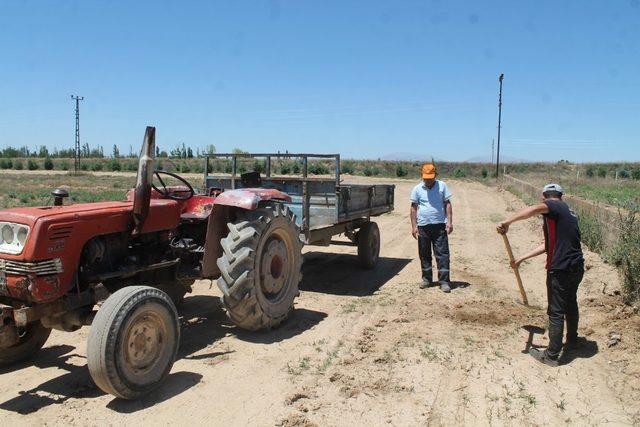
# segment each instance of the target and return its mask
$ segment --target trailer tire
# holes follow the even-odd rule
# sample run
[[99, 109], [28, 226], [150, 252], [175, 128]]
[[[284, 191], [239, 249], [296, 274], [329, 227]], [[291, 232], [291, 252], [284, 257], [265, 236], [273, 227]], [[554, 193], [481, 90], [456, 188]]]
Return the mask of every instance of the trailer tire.
[[91, 376], [98, 387], [106, 392], [123, 399], [135, 399], [154, 390], [165, 380], [171, 369], [178, 351], [180, 332], [177, 312], [173, 303], [167, 294], [158, 289], [146, 286], [130, 286], [121, 289], [111, 295], [100, 308], [91, 326], [87, 346], [87, 362]]
[[376, 223], [371, 221], [364, 224], [359, 230], [357, 234], [358, 252], [358, 258], [361, 266], [366, 269], [373, 269], [375, 266], [379, 257], [380, 247], [380, 236], [379, 229]]
[[217, 262], [221, 275], [217, 283], [223, 294], [222, 301], [228, 317], [239, 327], [252, 331], [275, 328], [288, 317], [294, 306], [294, 299], [299, 293], [298, 286], [302, 278], [301, 269], [302, 262], [300, 232], [295, 216], [287, 206], [279, 203], [271, 203], [265, 207], [250, 211], [243, 211], [234, 222], [228, 223], [229, 234], [220, 241], [224, 252]]
[[28, 324], [24, 334], [15, 345], [0, 349], [0, 366], [6, 366], [23, 361], [31, 357], [41, 349], [47, 340], [51, 332], [51, 328], [45, 328], [39, 320]]

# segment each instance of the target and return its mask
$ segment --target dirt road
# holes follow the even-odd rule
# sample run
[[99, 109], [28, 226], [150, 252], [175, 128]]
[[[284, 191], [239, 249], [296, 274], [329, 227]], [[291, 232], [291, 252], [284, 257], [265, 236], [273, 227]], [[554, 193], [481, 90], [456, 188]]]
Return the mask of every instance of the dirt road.
[[[500, 237], [495, 233], [494, 224], [522, 204], [510, 194], [472, 182], [449, 182], [454, 196], [455, 230], [451, 237], [453, 293], [444, 295], [437, 289], [418, 290], [420, 278], [416, 244], [409, 233], [408, 197], [412, 183], [397, 181], [395, 212], [378, 219], [382, 235], [381, 264], [373, 271], [359, 270], [353, 247], [306, 248], [302, 289], [293, 317], [279, 329], [268, 333], [248, 333], [237, 330], [227, 321], [219, 303], [216, 285], [203, 281], [186, 300], [183, 312], [182, 344], [179, 357], [165, 386], [138, 402], [121, 401], [99, 391], [90, 380], [85, 358], [86, 328], [74, 334], [55, 333], [31, 364], [0, 372], [0, 419], [7, 425], [62, 424], [97, 425], [183, 424], [232, 425], [356, 425], [563, 424], [640, 424], [640, 322], [630, 309], [621, 307], [617, 273], [593, 254], [587, 253], [588, 270], [580, 290], [581, 330], [591, 345], [571, 358], [570, 363], [555, 369], [536, 363], [525, 352], [529, 335], [524, 326], [546, 327], [543, 260], [539, 258], [522, 267], [522, 275], [532, 308], [523, 307]], [[514, 225], [509, 235], [516, 254], [541, 242], [538, 221]], [[609, 348], [609, 332], [620, 332], [622, 340]], [[546, 335], [535, 334], [532, 345], [546, 345]]]

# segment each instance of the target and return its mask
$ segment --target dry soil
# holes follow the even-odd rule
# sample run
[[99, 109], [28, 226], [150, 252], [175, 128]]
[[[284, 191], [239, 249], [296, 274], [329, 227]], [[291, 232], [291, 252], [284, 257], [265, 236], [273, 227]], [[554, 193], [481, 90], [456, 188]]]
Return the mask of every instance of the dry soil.
[[[305, 248], [304, 277], [294, 315], [277, 330], [260, 333], [241, 332], [227, 320], [219, 302], [216, 285], [203, 280], [187, 298], [182, 311], [182, 339], [179, 358], [163, 387], [137, 402], [121, 401], [101, 392], [91, 381], [84, 355], [88, 328], [72, 333], [54, 332], [43, 350], [30, 363], [0, 371], [0, 417], [5, 425], [155, 425], [159, 424], [232, 425], [473, 425], [640, 424], [640, 321], [632, 309], [620, 303], [618, 274], [595, 254], [586, 252], [588, 270], [579, 292], [581, 315], [580, 333], [589, 341], [581, 351], [569, 354], [564, 365], [554, 369], [535, 362], [525, 351], [529, 345], [546, 346], [546, 334], [528, 334], [527, 327], [546, 328], [543, 258], [534, 259], [521, 268], [531, 307], [523, 306], [500, 238], [493, 225], [523, 204], [509, 193], [474, 182], [452, 181], [455, 232], [450, 237], [454, 290], [447, 295], [434, 288], [419, 290], [420, 272], [416, 243], [409, 233], [408, 198], [413, 182], [396, 181], [396, 211], [378, 218], [382, 236], [381, 260], [373, 272], [359, 269], [353, 247]], [[516, 254], [538, 245], [542, 238], [539, 220], [513, 225], [509, 235]], [[610, 346], [610, 332], [620, 333], [621, 340]]]

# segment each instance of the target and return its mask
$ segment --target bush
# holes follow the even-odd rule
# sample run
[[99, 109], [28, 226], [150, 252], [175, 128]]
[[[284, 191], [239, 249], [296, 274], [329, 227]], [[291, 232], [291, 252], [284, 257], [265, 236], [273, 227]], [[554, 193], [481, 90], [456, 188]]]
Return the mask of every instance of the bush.
[[630, 178], [630, 172], [624, 169], [618, 171], [618, 177], [623, 179], [627, 179]]
[[455, 178], [462, 178], [466, 177], [466, 171], [463, 169], [458, 168], [458, 169], [455, 170], [453, 175], [454, 175]]
[[98, 161], [94, 161], [96, 162], [92, 163], [91, 168], [92, 171], [102, 171], [103, 167], [103, 166], [102, 162]]
[[0, 159], [0, 169], [11, 169], [13, 168], [13, 164], [11, 159]]
[[596, 173], [595, 167], [591, 165], [589, 165], [586, 170], [586, 175], [591, 178], [595, 176], [595, 171]]
[[283, 163], [280, 167], [280, 174], [285, 175], [289, 175], [291, 172], [291, 168], [290, 164], [286, 163]]
[[81, 163], [80, 166], [80, 170], [85, 171], [87, 171], [89, 168], [87, 164], [85, 163]]
[[[128, 171], [137, 171], [138, 167], [138, 165], [136, 162], [132, 161], [127, 161], [125, 164], [125, 170]], [[158, 168], [156, 169], [162, 170], [162, 162], [158, 162], [156, 167]]]
[[482, 178], [487, 178], [488, 174], [488, 170], [487, 169], [483, 167], [482, 171], [481, 172]]
[[39, 166], [35, 160], [29, 159], [27, 165], [28, 170], [36, 170], [40, 167]]
[[619, 241], [612, 257], [616, 265], [619, 267], [622, 280], [623, 296], [625, 303], [630, 304], [640, 301], [640, 217], [639, 212], [636, 208], [631, 210], [627, 216], [620, 219], [620, 236]]
[[53, 170], [54, 168], [54, 164], [50, 157], [46, 157], [44, 161], [44, 169], [47, 170]]
[[398, 163], [396, 166], [395, 172], [397, 177], [401, 177], [399, 178], [405, 177], [408, 175], [408, 171], [407, 170], [402, 164]]
[[60, 163], [60, 167], [63, 171], [67, 171], [69, 168], [68, 163], [65, 161], [64, 161]]
[[597, 219], [583, 212], [579, 213], [579, 226], [582, 242], [591, 250], [600, 254], [604, 246], [602, 231], [602, 226]]
[[607, 175], [607, 171], [605, 167], [601, 166], [597, 168], [597, 176], [603, 178], [605, 178]]
[[299, 162], [294, 162], [293, 166], [292, 167], [292, 173], [295, 174], [300, 174], [301, 170], [301, 168]]
[[120, 162], [116, 159], [114, 158], [110, 160], [109, 161], [107, 166], [110, 171], [121, 171], [121, 166]]
[[193, 172], [198, 173], [203, 173], [204, 171], [204, 165], [200, 162], [196, 162], [193, 166]]
[[180, 165], [180, 172], [184, 173], [188, 173], [192, 170], [191, 169], [188, 163], [185, 162]]
[[254, 172], [263, 173], [265, 169], [263, 162], [260, 161], [256, 159], [253, 164], [253, 168], [252, 166]]
[[632, 178], [636, 180], [640, 180], [640, 168], [635, 168], [631, 173]]
[[368, 177], [372, 176], [373, 174], [373, 169], [368, 165], [366, 165], [363, 170], [363, 174]]
[[353, 175], [355, 170], [354, 167], [353, 162], [347, 161], [346, 161], [341, 164], [341, 173]]
[[315, 162], [308, 165], [308, 173], [315, 175], [325, 175], [329, 173], [329, 170], [324, 163], [320, 162]]

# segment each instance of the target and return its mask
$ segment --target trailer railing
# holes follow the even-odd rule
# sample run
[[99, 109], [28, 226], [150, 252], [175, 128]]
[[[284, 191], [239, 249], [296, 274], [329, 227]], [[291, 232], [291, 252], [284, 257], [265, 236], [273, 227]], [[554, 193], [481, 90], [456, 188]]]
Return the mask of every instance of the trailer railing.
[[204, 156], [205, 161], [204, 170], [204, 182], [206, 187], [208, 177], [212, 176], [218, 178], [228, 178], [227, 175], [219, 175], [209, 174], [210, 159], [215, 158], [223, 158], [231, 160], [231, 173], [230, 180], [232, 189], [236, 189], [236, 181], [241, 178], [238, 175], [238, 159], [249, 159], [254, 158], [261, 159], [265, 159], [265, 177], [269, 179], [275, 177], [272, 173], [272, 159], [291, 159], [302, 160], [302, 165], [300, 174], [295, 175], [300, 178], [295, 179], [302, 183], [302, 195], [303, 201], [302, 206], [303, 216], [302, 220], [303, 228], [303, 232], [307, 235], [310, 229], [310, 194], [308, 186], [309, 182], [318, 180], [315, 178], [309, 178], [308, 174], [309, 164], [309, 159], [332, 159], [334, 166], [334, 174], [336, 197], [338, 197], [337, 191], [340, 184], [340, 154], [334, 154], [292, 153], [212, 153]]

